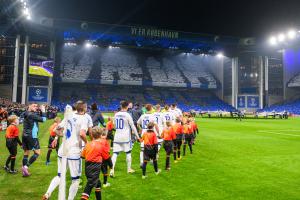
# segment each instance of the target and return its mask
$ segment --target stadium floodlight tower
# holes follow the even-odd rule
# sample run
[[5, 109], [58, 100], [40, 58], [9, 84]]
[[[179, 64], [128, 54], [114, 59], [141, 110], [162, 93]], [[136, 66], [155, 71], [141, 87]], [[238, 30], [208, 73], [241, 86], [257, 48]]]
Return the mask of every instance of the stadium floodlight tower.
[[20, 0], [20, 2], [23, 7], [23, 13], [24, 17], [28, 20], [31, 20], [32, 19], [31, 14], [31, 13], [28, 7], [28, 3], [27, 0]]
[[289, 42], [290, 41], [295, 40], [298, 36], [299, 38], [299, 35], [300, 31], [297, 32], [296, 29], [291, 29], [287, 31], [285, 32], [287, 33], [281, 33], [276, 36], [271, 36], [269, 39], [269, 44], [272, 46], [277, 46], [279, 44], [285, 44]]

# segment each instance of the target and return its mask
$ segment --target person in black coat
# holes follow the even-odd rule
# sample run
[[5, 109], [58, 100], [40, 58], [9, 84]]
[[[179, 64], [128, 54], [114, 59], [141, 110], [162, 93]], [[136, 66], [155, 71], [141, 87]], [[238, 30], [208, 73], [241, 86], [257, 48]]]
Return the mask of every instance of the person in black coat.
[[99, 126], [100, 123], [103, 127], [106, 127], [105, 121], [103, 116], [99, 109], [98, 108], [97, 104], [95, 103], [94, 102], [91, 106], [91, 110], [90, 115], [93, 121], [93, 126], [96, 127], [94, 126]]

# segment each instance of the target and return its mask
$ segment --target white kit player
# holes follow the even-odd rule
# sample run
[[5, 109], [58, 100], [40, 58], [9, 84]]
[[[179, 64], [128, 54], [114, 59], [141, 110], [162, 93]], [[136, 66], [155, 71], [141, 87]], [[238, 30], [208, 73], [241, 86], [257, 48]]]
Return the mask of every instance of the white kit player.
[[173, 126], [175, 124], [176, 116], [174, 114], [174, 112], [171, 112], [168, 105], [165, 105], [164, 109], [165, 111], [163, 114], [163, 115], [165, 119], [165, 121], [170, 121]]
[[183, 114], [182, 113], [182, 112], [179, 108], [178, 109], [176, 104], [172, 104], [171, 107], [170, 111], [175, 115], [175, 121], [176, 119], [177, 118], [182, 119]]
[[[67, 159], [67, 168], [69, 168], [70, 174], [72, 181], [69, 190], [68, 200], [73, 200], [75, 197], [79, 186], [82, 169], [81, 151], [83, 144], [87, 142], [86, 135], [91, 125], [89, 115], [86, 114], [87, 105], [81, 101], [76, 102], [76, 113], [73, 112], [71, 107], [67, 105], [66, 109], [64, 119], [58, 126], [56, 129], [58, 135], [62, 136], [62, 131], [64, 128], [65, 139], [60, 146], [58, 153], [58, 175], [53, 178], [47, 191], [43, 198], [45, 200], [49, 199], [52, 193], [60, 183], [60, 179], [62, 166], [62, 158], [64, 155]], [[58, 137], [57, 136], [52, 145], [52, 146], [56, 147]]]
[[157, 123], [158, 129], [158, 134], [157, 136], [159, 137], [158, 142], [158, 151], [159, 151], [162, 145], [163, 141], [164, 140], [160, 138], [164, 128], [166, 127], [166, 121], [164, 115], [161, 111], [161, 107], [159, 104], [155, 106], [155, 113], [153, 113], [153, 114], [155, 121], [156, 125]]
[[[141, 133], [142, 137], [144, 133], [148, 130], [147, 125], [148, 127], [149, 122], [153, 122], [155, 125], [154, 133], [155, 131], [158, 136], [159, 132], [158, 128], [156, 124], [156, 120], [153, 114], [151, 114], [152, 109], [152, 105], [151, 104], [147, 104], [146, 106], [145, 104], [146, 112], [147, 113], [140, 115], [142, 116], [138, 119], [137, 124], [140, 130], [142, 131]], [[144, 145], [145, 144], [141, 143], [140, 158], [140, 166], [142, 166], [144, 161]]]
[[159, 104], [155, 106], [155, 112], [153, 114], [155, 121], [156, 125], [157, 124], [159, 130], [159, 134], [160, 136], [163, 130], [166, 126], [166, 121], [164, 115], [161, 111], [161, 107]]
[[112, 159], [113, 167], [110, 172], [110, 176], [113, 177], [114, 175], [114, 170], [118, 154], [121, 152], [126, 152], [127, 172], [129, 173], [133, 173], [134, 171], [131, 167], [132, 160], [131, 153], [132, 147], [132, 143], [131, 132], [133, 131], [139, 141], [140, 139], [132, 118], [130, 114], [127, 112], [128, 108], [128, 102], [122, 100], [121, 105], [121, 110], [115, 114], [114, 118], [115, 120], [115, 127], [116, 131], [114, 136], [113, 147], [113, 154]]

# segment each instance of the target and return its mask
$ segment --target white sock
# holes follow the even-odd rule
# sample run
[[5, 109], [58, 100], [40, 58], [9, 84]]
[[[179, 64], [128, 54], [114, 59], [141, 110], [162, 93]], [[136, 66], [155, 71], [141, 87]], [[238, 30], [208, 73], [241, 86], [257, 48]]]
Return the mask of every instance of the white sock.
[[132, 161], [131, 153], [127, 153], [126, 155], [127, 169], [127, 170], [131, 169], [131, 165]]
[[60, 178], [61, 177], [57, 176], [53, 178], [50, 184], [46, 193], [50, 197], [52, 193], [56, 188], [56, 186], [57, 188], [60, 182]]
[[112, 169], [114, 171], [115, 166], [117, 159], [118, 154], [114, 153], [113, 154], [113, 155], [111, 159], [112, 161], [113, 166]]
[[163, 144], [158, 144], [158, 152], [159, 152], [162, 145]]
[[143, 151], [140, 151], [140, 165], [144, 164], [143, 163], [144, 158]]
[[79, 186], [80, 182], [79, 179], [75, 179], [77, 180], [72, 180], [72, 184], [70, 186], [69, 191], [68, 200], [74, 200], [75, 197], [77, 193]]

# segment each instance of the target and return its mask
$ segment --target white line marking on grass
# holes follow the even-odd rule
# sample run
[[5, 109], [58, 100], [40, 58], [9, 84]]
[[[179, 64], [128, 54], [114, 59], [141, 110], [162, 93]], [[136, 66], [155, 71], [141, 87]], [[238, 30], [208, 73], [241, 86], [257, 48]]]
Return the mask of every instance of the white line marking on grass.
[[283, 135], [290, 136], [300, 137], [300, 135], [290, 134], [284, 133], [280, 133], [271, 131], [267, 131], [261, 130], [257, 132], [267, 133], [279, 135]]

